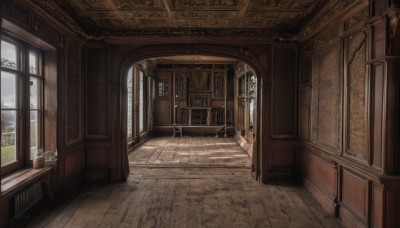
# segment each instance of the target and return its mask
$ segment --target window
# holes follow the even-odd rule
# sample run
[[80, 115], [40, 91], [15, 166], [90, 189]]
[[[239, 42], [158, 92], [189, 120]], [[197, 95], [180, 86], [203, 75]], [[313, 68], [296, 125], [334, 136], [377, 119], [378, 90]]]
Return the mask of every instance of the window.
[[43, 91], [42, 53], [34, 48], [14, 40], [2, 36], [1, 43], [1, 141], [1, 165], [2, 173], [7, 173], [24, 165], [25, 161], [31, 160], [39, 148], [42, 147], [42, 127], [43, 105], [42, 105]]
[[145, 94], [144, 87], [145, 89], [144, 83], [145, 85], [145, 79], [144, 75], [142, 71], [139, 71], [139, 131], [142, 132], [144, 131], [145, 120], [144, 116], [145, 117]]
[[256, 99], [257, 85], [257, 80], [255, 75], [253, 74], [252, 73], [249, 77], [248, 82], [248, 88], [249, 106], [249, 126], [250, 130], [252, 130], [254, 125], [255, 116], [256, 102], [255, 104]]
[[214, 72], [214, 98], [224, 98], [225, 94], [225, 77], [224, 72]]
[[128, 73], [127, 78], [127, 133], [128, 139], [134, 138], [133, 137], [133, 94], [133, 67], [131, 67]]
[[155, 93], [153, 88], [155, 83], [148, 77], [144, 73], [140, 68], [135, 65], [129, 69], [127, 76], [127, 138], [132, 140], [141, 133], [149, 129], [147, 127], [152, 125], [146, 121], [151, 119], [148, 110], [151, 104], [149, 98], [151, 98], [151, 94]]
[[159, 77], [158, 80], [158, 96], [169, 96], [169, 78], [167, 77]]
[[39, 71], [39, 55], [37, 52], [29, 51], [29, 78], [30, 76], [29, 86], [30, 100], [29, 98], [30, 106], [29, 104], [30, 110], [30, 159], [33, 159], [37, 149], [41, 147], [41, 133], [42, 131], [41, 126], [43, 126], [42, 121], [42, 92], [43, 78]]

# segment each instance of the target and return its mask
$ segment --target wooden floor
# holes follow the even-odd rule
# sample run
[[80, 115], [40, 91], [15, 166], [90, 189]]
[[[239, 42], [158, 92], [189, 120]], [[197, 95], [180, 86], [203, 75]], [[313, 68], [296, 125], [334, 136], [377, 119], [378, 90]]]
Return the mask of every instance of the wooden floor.
[[251, 163], [251, 159], [247, 153], [243, 149], [233, 138], [211, 137], [161, 137], [159, 138], [153, 138], [146, 142], [139, 148], [129, 154], [129, 160], [131, 165], [141, 165], [172, 166], [176, 167], [181, 166], [246, 166], [250, 167]]
[[[195, 165], [182, 167], [167, 166], [161, 165], [157, 167], [154, 163], [156, 159], [147, 166], [143, 165], [150, 161], [141, 156], [142, 160], [132, 160], [131, 173], [127, 182], [111, 184], [88, 184], [80, 191], [70, 195], [66, 198], [51, 202], [43, 211], [34, 213], [24, 220], [15, 222], [14, 227], [22, 226], [33, 227], [158, 227], [166, 228], [230, 227], [341, 227], [337, 220], [324, 212], [307, 191], [297, 185], [264, 185], [253, 180], [250, 176], [250, 168], [245, 166], [239, 167], [235, 161], [231, 160], [233, 165], [221, 159], [209, 158], [200, 159], [208, 164], [225, 164], [225, 166], [215, 166], [209, 167], [197, 165], [198, 160], [192, 159]], [[142, 147], [162, 148], [161, 144], [155, 146], [150, 143], [168, 140], [169, 148], [173, 148], [172, 142], [181, 142], [175, 138], [162, 138], [149, 141]], [[203, 141], [206, 148], [220, 140], [210, 138], [210, 142], [202, 138], [186, 139], [181, 140]], [[177, 163], [178, 159], [169, 163], [165, 156], [158, 156], [160, 163], [171, 164]], [[208, 151], [195, 144], [198, 151]], [[226, 150], [230, 150], [235, 145], [228, 144]], [[148, 149], [140, 148], [133, 153]], [[148, 150], [145, 154], [155, 155]], [[229, 139], [220, 139], [229, 142], [234, 142]], [[140, 161], [142, 165], [133, 165]], [[190, 158], [183, 163], [190, 163]], [[131, 154], [130, 159], [136, 158]], [[239, 161], [243, 158], [238, 156]], [[224, 146], [219, 149], [223, 150]]]

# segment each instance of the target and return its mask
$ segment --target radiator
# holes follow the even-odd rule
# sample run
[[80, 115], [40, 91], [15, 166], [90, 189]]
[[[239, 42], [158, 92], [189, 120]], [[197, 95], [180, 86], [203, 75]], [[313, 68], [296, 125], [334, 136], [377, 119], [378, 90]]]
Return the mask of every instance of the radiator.
[[42, 181], [39, 181], [35, 183], [26, 188], [17, 194], [15, 195], [14, 216], [16, 218], [21, 218], [23, 214], [29, 210], [33, 206], [42, 198], [43, 194], [43, 186]]

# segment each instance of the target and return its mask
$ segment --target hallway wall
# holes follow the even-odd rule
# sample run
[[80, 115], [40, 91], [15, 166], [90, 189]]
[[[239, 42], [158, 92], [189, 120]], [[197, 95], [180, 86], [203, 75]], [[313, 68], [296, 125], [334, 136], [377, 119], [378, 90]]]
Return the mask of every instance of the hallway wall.
[[[127, 172], [127, 163], [124, 153], [121, 123], [121, 107], [119, 103], [122, 95], [123, 86], [121, 80], [122, 69], [133, 62], [147, 58], [170, 54], [181, 54], [193, 49], [192, 45], [181, 44], [187, 42], [183, 39], [176, 43], [167, 45], [161, 45], [167, 40], [161, 41], [156, 46], [151, 38], [147, 41], [153, 45], [151, 47], [146, 44], [134, 45], [136, 39], [132, 38], [129, 42], [119, 42], [109, 41], [105, 43], [86, 43], [86, 61], [88, 65], [85, 78], [107, 78], [103, 81], [92, 81], [87, 89], [87, 104], [99, 103], [87, 111], [96, 113], [96, 118], [92, 115], [86, 115], [87, 131], [96, 131], [104, 128], [104, 132], [99, 135], [87, 135], [87, 164], [96, 163], [96, 169], [87, 169], [89, 179], [101, 179], [109, 175], [112, 181], [123, 179]], [[266, 43], [262, 45], [252, 44], [243, 40], [243, 43], [222, 46], [213, 44], [207, 44], [211, 39], [215, 44], [219, 39], [214, 38], [204, 40], [205, 44], [196, 46], [195, 52], [199, 54], [206, 53], [230, 57], [235, 56], [251, 63], [260, 75], [260, 109], [258, 113], [263, 120], [259, 128], [261, 140], [258, 145], [261, 152], [259, 171], [263, 180], [293, 179], [295, 175], [295, 161], [296, 112], [295, 106], [296, 102], [295, 83], [296, 67], [290, 68], [292, 70], [271, 66], [278, 66], [284, 62], [291, 61], [291, 65], [296, 66], [296, 45], [273, 45]], [[274, 113], [269, 115], [271, 98], [275, 99]], [[274, 120], [274, 136], [269, 129]], [[89, 94], [102, 94], [97, 99]], [[248, 50], [245, 56], [241, 50], [244, 48]], [[90, 125], [91, 121], [99, 122], [99, 124]], [[291, 84], [290, 90], [286, 89], [287, 83]], [[290, 104], [289, 108], [279, 104]], [[275, 75], [274, 81], [271, 81], [271, 75]], [[270, 90], [274, 82], [274, 91]], [[287, 117], [292, 121], [284, 121]], [[99, 129], [91, 128], [97, 125]], [[99, 63], [98, 58], [104, 60]], [[96, 53], [92, 57], [91, 53]]]
[[[66, 192], [82, 181], [82, 172], [85, 166], [85, 162], [83, 130], [83, 110], [84, 99], [83, 94], [82, 53], [83, 39], [67, 29], [64, 24], [38, 12], [37, 8], [29, 6], [24, 3], [9, 1], [1, 1], [0, 5], [2, 33], [14, 38], [33, 44], [43, 50], [46, 63], [44, 67], [46, 73], [44, 87], [44, 117], [45, 137], [43, 147], [45, 151], [58, 151], [58, 165], [49, 175], [49, 189], [61, 193]], [[2, 191], [0, 199], [0, 227], [7, 223], [11, 212], [10, 207], [13, 203], [13, 194], [4, 195]], [[31, 167], [28, 161], [24, 168]], [[17, 184], [16, 189], [22, 187]], [[42, 46], [51, 50], [43, 49]]]
[[[300, 49], [299, 93], [299, 165], [302, 171], [305, 186], [323, 206], [327, 210], [340, 217], [345, 225], [351, 227], [394, 227], [400, 225], [400, 220], [393, 215], [399, 212], [400, 199], [398, 146], [395, 142], [398, 133], [398, 112], [391, 105], [398, 104], [399, 74], [399, 60], [393, 60], [386, 42], [390, 31], [386, 24], [393, 15], [394, 5], [387, 4], [388, 8], [383, 10], [387, 15], [382, 17], [378, 11], [378, 3], [369, 5], [367, 1], [357, 1], [353, 3], [341, 1], [327, 8], [316, 16], [300, 35], [309, 36], [303, 42]], [[331, 9], [337, 9], [332, 15], [326, 16]], [[392, 130], [395, 125], [397, 130]]]
[[[257, 115], [259, 119], [257, 130], [259, 137], [255, 142], [259, 151], [257, 172], [263, 182], [297, 179], [299, 167], [303, 174], [305, 186], [326, 209], [339, 216], [348, 226], [399, 226], [400, 201], [398, 139], [399, 74], [398, 51], [394, 48], [398, 46], [397, 26], [399, 11], [393, 0], [380, 0], [370, 6], [366, 0], [348, 1], [332, 1], [327, 9], [317, 14], [298, 36], [301, 44], [299, 49], [296, 41], [264, 40], [260, 38], [245, 38], [237, 37], [232, 41], [224, 37], [153, 37], [147, 38], [130, 36], [93, 41], [77, 24], [73, 32], [63, 24], [74, 23], [66, 13], [64, 17], [54, 18], [29, 2], [7, 0], [1, 3], [2, 17], [55, 47], [57, 52], [57, 109], [47, 113], [55, 123], [58, 158], [58, 165], [51, 177], [52, 186], [56, 192], [68, 191], [83, 180], [120, 181], [127, 178], [129, 170], [126, 154], [121, 102], [124, 86], [121, 80], [125, 68], [135, 61], [162, 55], [185, 54], [208, 54], [236, 58], [251, 64], [259, 77]], [[2, 205], [8, 206], [8, 202], [1, 201]]]
[[[50, 21], [46, 15], [37, 14], [36, 9], [10, 1], [2, 1], [0, 8], [3, 21], [3, 31], [12, 37], [41, 45], [42, 42], [52, 46], [56, 51], [46, 61], [55, 65], [55, 69], [51, 69], [56, 78], [46, 78], [45, 88], [50, 87], [54, 94], [49, 93], [45, 95], [45, 106], [49, 106], [49, 109], [45, 109], [44, 118], [50, 124], [45, 126], [47, 132], [52, 131], [51, 133], [45, 133], [46, 137], [44, 144], [44, 149], [53, 151], [57, 148], [59, 165], [55, 171], [52, 180], [53, 188], [59, 188], [80, 178], [80, 174], [84, 167], [83, 120], [83, 109], [84, 99], [83, 95], [82, 52], [82, 48], [84, 41], [78, 36], [72, 33], [60, 23], [55, 21]], [[50, 64], [44, 66], [46, 69], [50, 67]], [[8, 26], [4, 28], [5, 24], [9, 24], [13, 27]], [[24, 34], [30, 34], [30, 36], [24, 36]]]

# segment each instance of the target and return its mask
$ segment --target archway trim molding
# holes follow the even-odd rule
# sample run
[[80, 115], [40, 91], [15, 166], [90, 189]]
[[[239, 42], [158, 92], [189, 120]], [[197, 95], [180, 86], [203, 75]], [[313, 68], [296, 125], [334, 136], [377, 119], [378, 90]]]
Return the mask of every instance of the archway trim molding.
[[[263, 89], [263, 83], [268, 82], [267, 64], [263, 62], [259, 56], [251, 52], [247, 47], [239, 46], [211, 45], [201, 45], [189, 44], [173, 45], [169, 44], [167, 45], [157, 45], [141, 47], [134, 50], [125, 56], [124, 60], [120, 69], [120, 81], [121, 85], [120, 104], [121, 135], [123, 136], [122, 143], [126, 143], [126, 108], [122, 105], [127, 94], [126, 87], [126, 76], [131, 66], [136, 62], [151, 58], [180, 55], [205, 55], [223, 57], [227, 57], [239, 60], [244, 62], [253, 68], [257, 76], [257, 92], [258, 96], [257, 101], [257, 114], [256, 120], [257, 122], [255, 146], [256, 152], [256, 160], [254, 177], [259, 180], [262, 180], [263, 164], [262, 160], [266, 157], [265, 153], [267, 152], [267, 143], [262, 141], [267, 137], [262, 137], [267, 126], [262, 126], [262, 124], [269, 124], [268, 120], [263, 120], [261, 119], [270, 115], [261, 114], [270, 111], [270, 109], [263, 107], [263, 96], [270, 97], [265, 94], [265, 86]], [[127, 155], [127, 146], [122, 146], [121, 156], [122, 166], [122, 179], [126, 179], [129, 174], [129, 163]]]

